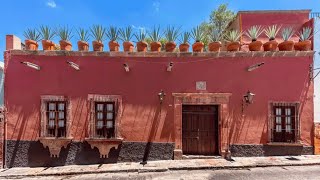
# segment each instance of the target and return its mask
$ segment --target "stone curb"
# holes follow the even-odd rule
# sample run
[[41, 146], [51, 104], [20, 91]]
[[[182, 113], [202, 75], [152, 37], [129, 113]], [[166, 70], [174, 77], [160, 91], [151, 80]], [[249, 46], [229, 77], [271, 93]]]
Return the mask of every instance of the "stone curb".
[[12, 178], [31, 177], [52, 176], [64, 176], [71, 175], [90, 174], [94, 174], [100, 173], [98, 174], [107, 173], [131, 173], [135, 172], [139, 173], [158, 172], [174, 171], [183, 170], [212, 170], [231, 169], [235, 169], [233, 170], [240, 169], [250, 168], [267, 167], [273, 167], [294, 166], [320, 165], [320, 162], [314, 162], [316, 163], [312, 163], [286, 164], [269, 164], [247, 165], [242, 165], [232, 166], [228, 165], [224, 166], [208, 166], [180, 167], [156, 168], [146, 169], [142, 168], [140, 169], [134, 168], [136, 169], [112, 170], [106, 170], [98, 171], [94, 170], [88, 171], [81, 171], [54, 173], [40, 173], [36, 174], [16, 175], [11, 175], [1, 176], [0, 174], [0, 178]]

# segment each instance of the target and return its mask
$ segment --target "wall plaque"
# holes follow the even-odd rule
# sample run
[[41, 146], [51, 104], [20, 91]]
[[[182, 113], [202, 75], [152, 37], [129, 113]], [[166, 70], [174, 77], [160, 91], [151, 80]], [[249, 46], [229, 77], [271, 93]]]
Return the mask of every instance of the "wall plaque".
[[206, 81], [197, 81], [196, 84], [196, 90], [206, 90]]

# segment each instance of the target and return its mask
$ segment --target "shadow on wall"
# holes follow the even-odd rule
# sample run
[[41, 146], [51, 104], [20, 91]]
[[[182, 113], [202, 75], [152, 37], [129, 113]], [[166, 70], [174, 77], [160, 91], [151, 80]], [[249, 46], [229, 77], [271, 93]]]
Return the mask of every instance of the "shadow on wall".
[[[109, 158], [100, 158], [100, 154], [97, 148], [92, 149], [87, 142], [73, 142], [68, 145], [67, 148], [62, 148], [59, 157], [57, 158], [50, 157], [49, 149], [44, 147], [37, 139], [40, 133], [40, 114], [38, 109], [34, 107], [30, 106], [25, 108], [12, 108], [10, 114], [17, 115], [19, 116], [11, 118], [18, 120], [13, 123], [15, 124], [10, 124], [11, 132], [8, 138], [12, 140], [6, 140], [7, 147], [6, 154], [6, 167], [26, 167], [49, 166], [59, 166], [77, 164], [100, 164], [133, 161], [139, 162], [145, 160], [149, 160], [172, 159], [173, 154], [174, 144], [166, 142], [160, 143], [153, 143], [155, 139], [168, 139], [171, 135], [171, 129], [164, 127], [172, 123], [170, 119], [167, 115], [167, 110], [163, 108], [164, 109], [157, 108], [155, 113], [151, 113], [153, 116], [149, 116], [148, 120], [143, 121], [145, 128], [143, 132], [148, 139], [143, 142], [134, 142], [124, 141], [122, 145], [120, 145], [118, 149], [112, 148], [109, 154]], [[71, 129], [72, 135], [83, 138], [88, 135], [87, 131], [88, 119], [86, 111], [86, 100], [80, 99], [72, 103], [72, 113], [75, 114], [71, 119]], [[142, 108], [138, 108], [134, 110], [136, 114], [141, 114], [146, 109]], [[24, 140], [22, 139], [30, 139], [30, 141]], [[86, 121], [80, 121], [86, 118]], [[150, 121], [150, 117], [154, 118]], [[120, 128], [122, 125], [120, 121]]]

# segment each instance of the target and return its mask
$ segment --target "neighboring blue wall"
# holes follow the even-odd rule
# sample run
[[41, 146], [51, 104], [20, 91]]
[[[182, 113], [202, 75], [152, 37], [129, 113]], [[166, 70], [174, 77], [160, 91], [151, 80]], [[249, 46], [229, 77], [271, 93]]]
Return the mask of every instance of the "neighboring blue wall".
[[[314, 27], [315, 31], [314, 40], [314, 49], [316, 52], [315, 51], [314, 67], [316, 68], [320, 68], [320, 28], [320, 17], [316, 17], [315, 19], [315, 23]], [[314, 86], [315, 90], [314, 95], [315, 93], [314, 104], [314, 118], [315, 122], [320, 122], [320, 74], [315, 78], [314, 82]], [[314, 73], [315, 76], [320, 70], [315, 70]]]

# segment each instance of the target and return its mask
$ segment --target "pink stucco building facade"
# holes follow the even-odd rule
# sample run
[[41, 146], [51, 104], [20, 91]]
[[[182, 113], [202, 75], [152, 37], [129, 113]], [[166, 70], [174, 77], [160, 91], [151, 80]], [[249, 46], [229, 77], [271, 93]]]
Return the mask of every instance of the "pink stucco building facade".
[[[180, 159], [187, 155], [213, 155], [224, 156], [231, 153], [232, 156], [253, 156], [313, 154], [313, 97], [314, 91], [312, 75], [313, 59], [314, 51], [270, 52], [249, 52], [245, 51], [235, 52], [202, 53], [102, 52], [84, 52], [7, 50], [4, 54], [5, 60], [5, 98], [6, 114], [4, 123], [5, 129], [5, 143], [4, 162], [6, 167], [19, 166], [34, 166], [105, 163], [125, 161], [139, 161], [169, 159]], [[279, 13], [265, 11], [257, 13], [262, 25], [293, 23], [298, 30], [310, 21], [306, 11], [287, 11]], [[241, 18], [230, 26], [244, 29], [257, 23], [250, 13], [238, 13]], [[247, 103], [244, 99], [248, 91], [255, 94], [251, 103]], [[57, 120], [57, 124], [51, 125], [51, 118]], [[22, 61], [37, 65], [32, 68]], [[259, 64], [258, 68], [252, 68]], [[171, 62], [172, 68], [168, 67]]]

